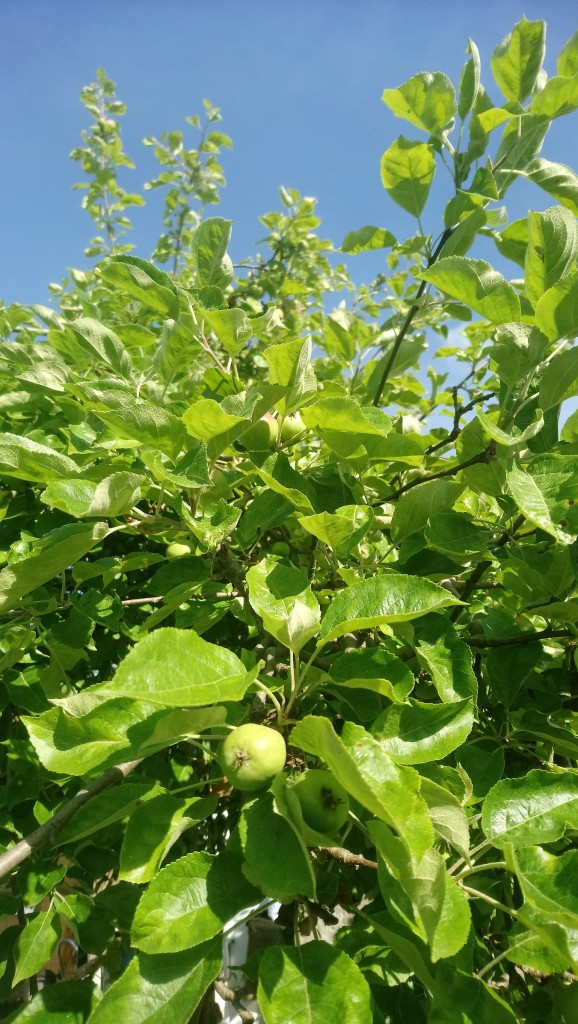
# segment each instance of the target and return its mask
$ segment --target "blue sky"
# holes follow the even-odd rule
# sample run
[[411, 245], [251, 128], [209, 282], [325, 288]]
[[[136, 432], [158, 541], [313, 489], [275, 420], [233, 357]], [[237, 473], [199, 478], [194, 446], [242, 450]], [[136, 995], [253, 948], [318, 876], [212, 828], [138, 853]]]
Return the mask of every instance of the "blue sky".
[[[380, 99], [384, 87], [394, 87], [419, 70], [442, 70], [457, 83], [469, 35], [478, 43], [493, 101], [502, 102], [487, 65], [493, 48], [523, 14], [532, 19], [545, 17], [548, 23], [546, 69], [553, 75], [558, 51], [576, 28], [575, 5], [565, 0], [487, 1], [453, 0], [218, 0], [0, 0], [0, 30], [3, 41], [0, 69], [0, 111], [3, 155], [0, 165], [0, 211], [3, 235], [0, 262], [0, 296], [7, 302], [47, 302], [47, 282], [61, 280], [69, 266], [86, 267], [83, 251], [93, 232], [90, 219], [80, 208], [80, 193], [71, 191], [80, 169], [67, 158], [89, 121], [78, 98], [81, 87], [95, 78], [96, 67], [103, 65], [129, 109], [123, 121], [124, 146], [138, 167], [121, 179], [126, 188], [137, 191], [155, 171], [151, 152], [142, 146], [142, 137], [184, 125], [185, 116], [201, 111], [204, 96], [223, 109], [222, 129], [233, 138], [234, 148], [223, 155], [227, 184], [220, 213], [235, 220], [231, 254], [235, 262], [254, 253], [253, 244], [264, 233], [257, 216], [279, 206], [278, 187], [283, 184], [318, 197], [323, 234], [338, 245], [348, 231], [368, 223], [382, 225], [402, 238], [414, 232], [414, 220], [392, 204], [378, 179], [380, 155], [400, 133], [419, 138], [420, 133], [392, 116]], [[136, 254], [148, 258], [160, 229], [160, 194], [149, 194], [145, 208], [129, 211], [136, 227], [131, 236]], [[577, 120], [565, 118], [554, 124], [543, 151], [549, 159], [578, 164]], [[511, 218], [552, 204], [536, 187], [520, 184], [507, 195]], [[442, 214], [434, 190], [425, 214], [425, 229], [438, 233]], [[375, 255], [350, 262], [357, 280], [376, 270]], [[438, 173], [437, 195], [441, 195], [443, 177]]]

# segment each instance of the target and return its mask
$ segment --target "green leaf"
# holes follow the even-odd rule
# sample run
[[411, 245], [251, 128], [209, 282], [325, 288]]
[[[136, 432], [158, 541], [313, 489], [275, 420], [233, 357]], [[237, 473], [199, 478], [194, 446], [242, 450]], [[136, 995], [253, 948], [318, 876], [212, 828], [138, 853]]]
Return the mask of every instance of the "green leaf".
[[578, 230], [575, 217], [563, 207], [555, 206], [542, 213], [528, 212], [529, 243], [526, 251], [525, 264], [525, 286], [527, 294], [534, 306], [545, 292], [554, 285], [572, 269], [578, 254]]
[[408, 704], [395, 704], [388, 708], [376, 719], [371, 728], [372, 734], [396, 764], [419, 764], [441, 760], [464, 743], [473, 728], [473, 711], [471, 698], [462, 701], [437, 705], [410, 700]]
[[121, 377], [130, 378], [132, 371], [132, 361], [130, 356], [119, 337], [109, 328], [95, 319], [87, 317], [82, 317], [71, 321], [63, 321], [62, 326], [63, 332], [70, 338], [74, 347], [79, 347], [91, 357], [91, 363], [103, 363]]
[[510, 869], [515, 871], [524, 897], [530, 905], [550, 920], [576, 932], [578, 928], [578, 898], [576, 894], [574, 881], [578, 867], [578, 850], [572, 849], [558, 856], [553, 855], [537, 846], [531, 846], [524, 849], [509, 849], [506, 854]]
[[335, 551], [343, 553], [351, 551], [362, 539], [373, 524], [374, 519], [372, 509], [360, 505], [353, 505], [340, 507], [336, 513], [323, 512], [315, 515], [299, 517], [299, 523], [307, 532], [316, 537]]
[[240, 859], [226, 851], [216, 856], [201, 852], [188, 854], [163, 868], [151, 882], [140, 900], [134, 917], [131, 935], [132, 944], [147, 954], [175, 953], [196, 946], [218, 934], [229, 919], [245, 909], [249, 909], [260, 902], [262, 896], [245, 878], [242, 872]]
[[383, 155], [381, 161], [381, 179], [384, 187], [392, 199], [400, 206], [415, 217], [419, 217], [426, 203], [435, 172], [436, 166], [433, 148], [425, 143], [413, 142], [400, 136]]
[[102, 771], [125, 760], [145, 756], [166, 748], [190, 736], [196, 736], [206, 729], [222, 723], [225, 718], [225, 709], [216, 707], [193, 711], [175, 710], [159, 710], [158, 705], [121, 698], [108, 700], [86, 692], [78, 694], [80, 711], [73, 705], [77, 697], [65, 699], [63, 708], [54, 708], [34, 718], [22, 717], [34, 748], [41, 762], [49, 771], [76, 776], [88, 774], [98, 768]]
[[403, 118], [432, 135], [439, 136], [450, 125], [457, 110], [457, 105], [454, 87], [445, 74], [438, 72], [431, 73], [423, 72], [414, 76], [396, 89], [385, 89], [382, 95], [383, 102], [391, 109], [396, 116]]
[[511, 172], [526, 178], [543, 189], [578, 217], [578, 176], [571, 168], [564, 164], [552, 162], [544, 159], [534, 159], [522, 170], [515, 170]]
[[125, 831], [120, 857], [119, 878], [135, 884], [147, 883], [155, 876], [163, 860], [183, 832], [215, 811], [217, 804], [216, 799], [175, 797], [169, 794], [155, 795], [132, 813]]
[[182, 415], [182, 420], [189, 434], [206, 442], [208, 455], [211, 460], [215, 459], [239, 437], [250, 425], [250, 419], [245, 415], [236, 415], [225, 410], [221, 404], [212, 399], [202, 398], [192, 404]]
[[198, 313], [214, 332], [228, 354], [234, 357], [240, 353], [249, 339], [253, 335], [253, 331], [250, 319], [243, 310], [236, 308], [226, 309], [208, 310], [198, 307]]
[[560, 52], [558, 57], [557, 68], [559, 75], [568, 76], [572, 76], [578, 73], [578, 32], [575, 32], [571, 38], [566, 43]]
[[307, 426], [318, 434], [322, 439], [341, 459], [386, 459], [386, 439], [392, 428], [392, 419], [381, 411], [367, 407], [361, 407], [351, 398], [334, 397], [321, 399], [302, 411], [302, 417]]
[[558, 406], [565, 400], [578, 394], [578, 349], [572, 348], [558, 353], [547, 365], [542, 374], [540, 381], [539, 402], [545, 410]]
[[545, 52], [545, 37], [546, 25], [544, 21], [529, 21], [523, 16], [511, 33], [498, 44], [491, 57], [491, 68], [497, 83], [507, 100], [523, 103], [531, 94], [537, 82], [543, 63]]
[[113, 678], [99, 691], [168, 706], [183, 707], [199, 707], [225, 701], [234, 701], [242, 699], [251, 678], [237, 656], [226, 648], [205, 641], [193, 631], [166, 627], [157, 630], [140, 640], [122, 661]]
[[423, 528], [433, 514], [441, 512], [451, 508], [465, 489], [465, 484], [454, 480], [440, 479], [425, 482], [417, 485], [401, 495], [395, 506], [391, 524], [391, 541], [397, 544]]
[[471, 111], [475, 103], [479, 89], [481, 64], [478, 48], [472, 39], [468, 39], [468, 43], [467, 52], [471, 54], [470, 59], [465, 63], [460, 77], [459, 88], [459, 95], [458, 114], [463, 122]]
[[[104, 423], [111, 433], [111, 440], [131, 441], [136, 445], [140, 445], [160, 450], [172, 458], [178, 455], [186, 442], [186, 433], [180, 420], [165, 408], [133, 395], [125, 389], [102, 383], [97, 384], [75, 384], [74, 388], [80, 395], [87, 407], [93, 413]], [[121, 444], [120, 447], [132, 447]]]
[[437, 835], [447, 843], [454, 847], [465, 860], [469, 862], [469, 828], [467, 815], [456, 796], [443, 786], [426, 777], [422, 777], [420, 788], [420, 794], [427, 804], [434, 829]]
[[544, 419], [541, 408], [534, 409], [534, 417], [528, 426], [519, 433], [510, 433], [500, 428], [494, 420], [499, 418], [500, 411], [491, 415], [483, 412], [480, 406], [476, 406], [476, 416], [486, 434], [500, 445], [507, 447], [517, 448], [525, 445], [527, 441], [536, 436], [544, 426]]
[[413, 769], [395, 764], [377, 741], [360, 726], [345, 721], [341, 736], [337, 736], [329, 719], [309, 715], [293, 728], [290, 738], [290, 743], [322, 759], [352, 797], [364, 806], [376, 817], [397, 831], [410, 855], [418, 862], [433, 843], [433, 832], [426, 804], [419, 795], [420, 778]]
[[359, 967], [344, 953], [333, 949], [325, 942], [313, 941], [299, 947], [275, 946], [265, 950], [259, 966], [258, 1002], [265, 1024], [326, 1024], [338, 1019], [341, 1024], [371, 1024], [373, 1017], [370, 988]]
[[187, 1024], [210, 984], [220, 972], [222, 965], [222, 943], [214, 940], [173, 955], [140, 955], [132, 959], [128, 967], [106, 992], [91, 1016], [89, 1024], [183, 1024]]
[[453, 558], [462, 563], [469, 561], [474, 557], [483, 555], [492, 541], [492, 535], [491, 531], [473, 521], [464, 514], [453, 511], [435, 513], [428, 518], [424, 534], [429, 546]]
[[191, 248], [197, 271], [196, 283], [197, 287], [215, 286], [224, 289], [231, 281], [233, 274], [232, 264], [226, 252], [231, 236], [232, 221], [217, 217], [205, 219], [198, 227], [193, 236]]
[[26, 437], [16, 434], [0, 433], [0, 475], [42, 483], [67, 477], [76, 476], [79, 472], [79, 468], [74, 461], [67, 456], [35, 441]]
[[555, 76], [548, 79], [545, 84], [543, 89], [534, 96], [531, 106], [531, 111], [533, 115], [546, 117], [551, 119], [571, 113], [578, 108], [578, 73], [572, 77]]
[[574, 337], [578, 331], [578, 270], [575, 270], [543, 293], [536, 306], [535, 313], [538, 326], [551, 342], [567, 336]]
[[452, 256], [439, 260], [427, 270], [416, 276], [433, 284], [442, 291], [468, 306], [493, 323], [501, 324], [519, 320], [521, 315], [519, 298], [513, 287], [485, 261], [461, 256]]
[[330, 664], [329, 673], [332, 681], [337, 689], [366, 689], [385, 697], [396, 703], [403, 703], [415, 685], [413, 674], [406, 664], [398, 658], [379, 648], [351, 650], [339, 656]]
[[144, 801], [150, 800], [154, 795], [157, 788], [151, 783], [126, 782], [121, 786], [97, 795], [77, 811], [71, 820], [59, 834], [59, 843], [73, 842], [92, 834], [102, 828], [106, 827], [114, 822], [122, 820]]
[[495, 785], [484, 801], [482, 816], [482, 829], [494, 846], [503, 849], [510, 843], [517, 849], [539, 843], [553, 842], [563, 836], [567, 828], [574, 830], [578, 828], [578, 772], [566, 771], [561, 774], [535, 769], [522, 778], [502, 780]]
[[307, 398], [316, 394], [318, 387], [315, 373], [311, 364], [312, 354], [312, 342], [310, 336], [270, 345], [262, 352], [269, 368], [269, 381], [271, 385], [278, 385], [287, 391], [276, 405], [283, 417], [299, 407]]
[[74, 480], [61, 480], [50, 483], [41, 495], [41, 500], [50, 507], [57, 508], [76, 518], [97, 517], [117, 517], [127, 514], [141, 499], [140, 486], [147, 478], [132, 473], [118, 472], [104, 478], [98, 483], [88, 479], [78, 478]]
[[54, 530], [45, 536], [32, 554], [0, 571], [0, 610], [4, 612], [16, 606], [21, 598], [40, 587], [80, 559], [93, 547], [106, 537], [109, 531], [108, 524], [103, 522], [92, 524], [71, 524]]
[[268, 792], [245, 804], [238, 825], [239, 837], [244, 859], [242, 870], [245, 877], [267, 896], [285, 904], [299, 897], [316, 898], [315, 879], [309, 854], [303, 842], [275, 805], [272, 793]]
[[144, 305], [173, 319], [177, 319], [179, 312], [179, 293], [170, 276], [156, 267], [148, 261], [130, 255], [120, 255], [107, 258], [97, 265], [96, 272], [103, 280], [143, 303]]
[[249, 570], [246, 577], [250, 604], [262, 619], [265, 630], [297, 655], [304, 645], [319, 632], [321, 615], [318, 602], [311, 589], [308, 578], [301, 571], [271, 556], [263, 559]]
[[27, 1024], [45, 1024], [49, 1020], [51, 1024], [84, 1024], [98, 1004], [99, 994], [91, 979], [62, 982], [56, 985], [45, 986], [25, 1004], [4, 1019], [5, 1024], [20, 1022]]
[[540, 331], [525, 324], [517, 324], [513, 323], [499, 326], [495, 333], [495, 342], [491, 350], [491, 357], [497, 365], [500, 378], [508, 384], [513, 384], [525, 377], [529, 371], [539, 364], [544, 357], [547, 347], [547, 339]]
[[16, 967], [13, 984], [17, 985], [23, 980], [36, 974], [50, 958], [60, 937], [60, 928], [58, 919], [54, 909], [38, 913], [28, 921], [25, 927], [16, 940], [14, 955]]
[[566, 532], [558, 523], [554, 521], [546, 498], [534, 478], [528, 473], [515, 466], [506, 473], [507, 485], [510, 493], [521, 513], [531, 522], [562, 543], [572, 543], [574, 537]]
[[516, 1024], [518, 1018], [496, 991], [476, 976], [457, 969], [453, 964], [441, 965], [436, 972], [432, 1006], [428, 1018], [428, 1024]]
[[315, 511], [317, 501], [314, 489], [309, 480], [292, 467], [287, 456], [280, 452], [270, 455], [263, 453], [252, 453], [252, 461], [259, 476], [270, 489], [283, 497], [301, 513], [308, 514]]
[[361, 252], [377, 250], [377, 249], [388, 248], [396, 244], [396, 239], [388, 230], [372, 226], [366, 226], [355, 231], [349, 232], [344, 239], [341, 246], [341, 251], [350, 254], [357, 254]]
[[432, 962], [453, 956], [462, 948], [467, 940], [471, 924], [470, 912], [467, 897], [447, 871], [443, 857], [437, 850], [429, 849], [418, 864], [414, 863], [386, 825], [381, 822], [370, 822], [369, 831], [379, 853], [401, 885], [411, 902], [429, 945]]
[[448, 606], [462, 603], [446, 590], [426, 579], [394, 573], [389, 573], [360, 581], [339, 592], [326, 612], [321, 624], [321, 637], [323, 645], [351, 631], [373, 628], [386, 623], [406, 622]]

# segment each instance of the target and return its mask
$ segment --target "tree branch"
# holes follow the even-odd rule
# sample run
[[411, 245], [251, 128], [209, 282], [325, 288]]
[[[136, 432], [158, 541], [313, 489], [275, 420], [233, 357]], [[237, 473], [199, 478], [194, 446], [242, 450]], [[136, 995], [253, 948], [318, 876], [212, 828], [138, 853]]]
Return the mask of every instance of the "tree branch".
[[546, 639], [564, 638], [578, 640], [578, 636], [563, 629], [554, 629], [547, 628], [536, 632], [525, 632], [517, 635], [500, 637], [478, 637], [464, 638], [466, 643], [470, 646], [480, 648], [490, 648], [514, 645], [522, 645], [526, 643]]
[[372, 504], [379, 505], [393, 501], [409, 490], [415, 487], [433, 480], [455, 475], [461, 470], [478, 463], [488, 463], [495, 454], [495, 445], [491, 444], [485, 449], [469, 459], [455, 465], [447, 469], [416, 478], [411, 481], [394, 492], [380, 499]]
[[[410, 308], [394, 342], [385, 366], [372, 404], [378, 407], [386, 383], [402, 342], [420, 306], [419, 302], [428, 283], [422, 279], [414, 301]], [[428, 269], [436, 262], [445, 244], [456, 228], [451, 227], [445, 229], [435, 250], [427, 264]]]
[[[488, 559], [480, 562], [473, 571], [467, 581], [461, 594], [461, 600], [466, 602], [475, 589], [479, 581], [484, 574], [492, 565], [492, 559]], [[519, 515], [513, 525], [510, 533], [504, 533], [502, 537], [496, 542], [496, 547], [503, 547], [511, 539], [511, 535], [515, 533], [525, 520], [524, 515]], [[458, 619], [464, 608], [464, 605], [455, 607], [450, 617], [453, 623]]]
[[352, 864], [358, 866], [363, 866], [375, 869], [378, 867], [377, 862], [367, 859], [359, 854], [355, 854], [345, 848], [337, 847], [323, 847], [322, 850], [325, 854], [345, 864]]
[[119, 784], [140, 764], [142, 759], [121, 764], [110, 769], [103, 775], [81, 790], [50, 819], [29, 835], [0, 856], [0, 878], [7, 875], [21, 864], [37, 850], [52, 841], [65, 826], [81, 806], [100, 793]]

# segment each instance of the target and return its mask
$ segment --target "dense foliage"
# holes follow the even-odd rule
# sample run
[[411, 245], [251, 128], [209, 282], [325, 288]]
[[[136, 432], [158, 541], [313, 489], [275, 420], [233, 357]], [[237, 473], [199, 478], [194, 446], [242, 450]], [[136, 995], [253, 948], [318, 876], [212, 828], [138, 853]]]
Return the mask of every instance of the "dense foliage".
[[[492, 100], [481, 83], [479, 54], [472, 40], [457, 89], [443, 73], [420, 73], [382, 95], [386, 105], [410, 126], [384, 153], [380, 173], [389, 197], [415, 218], [417, 234], [401, 242], [382, 226], [354, 229], [337, 250], [319, 236], [314, 200], [282, 187], [281, 209], [261, 217], [267, 233], [259, 255], [234, 268], [227, 253], [232, 223], [206, 213], [224, 185], [219, 111], [208, 103], [188, 129], [145, 140], [159, 161], [159, 175], [144, 186], [164, 194], [163, 231], [150, 261], [130, 255], [128, 207], [145, 201], [119, 184], [129, 166], [119, 134], [124, 108], [103, 71], [82, 96], [93, 123], [72, 155], [84, 172], [84, 205], [98, 227], [87, 253], [97, 262], [52, 289], [53, 306], [2, 306], [0, 358], [0, 638], [3, 776], [0, 999], [11, 1020], [65, 1024], [179, 1024], [214, 1021], [214, 990], [247, 1021], [256, 1007], [265, 1023], [555, 1024], [578, 1020], [578, 770], [577, 640], [578, 606], [578, 412], [559, 427], [560, 404], [578, 393], [577, 175], [539, 155], [552, 119], [578, 109], [578, 34], [562, 49], [554, 78], [543, 72], [545, 24], [522, 19], [492, 54]], [[223, 933], [281, 903], [273, 945], [257, 944], [240, 971], [222, 977]], [[503, 200], [522, 177], [550, 207], [510, 223]], [[383, 249], [382, 274], [355, 288], [346, 269], [357, 253]], [[481, 235], [512, 263], [513, 281], [468, 253]], [[434, 174], [451, 174], [453, 193], [444, 210], [424, 212]], [[422, 361], [427, 345], [458, 367], [453, 384]], [[240, 791], [224, 776], [223, 763], [252, 784]], [[222, 746], [232, 728], [248, 722], [259, 727]], [[302, 772], [322, 768], [303, 786]]]

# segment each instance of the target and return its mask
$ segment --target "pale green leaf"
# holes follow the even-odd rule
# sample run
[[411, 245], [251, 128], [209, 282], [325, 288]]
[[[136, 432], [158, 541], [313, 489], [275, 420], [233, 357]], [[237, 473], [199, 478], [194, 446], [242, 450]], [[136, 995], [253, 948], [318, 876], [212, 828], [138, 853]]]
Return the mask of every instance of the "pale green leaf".
[[431, 516], [452, 507], [465, 488], [465, 484], [450, 479], [441, 479], [424, 482], [402, 494], [396, 504], [391, 523], [391, 534], [392, 542], [399, 543], [406, 538], [419, 531], [424, 527]]
[[563, 836], [567, 828], [574, 830], [578, 829], [578, 772], [566, 771], [560, 774], [535, 768], [524, 777], [502, 780], [495, 785], [483, 802], [482, 825], [484, 833], [494, 846], [503, 848], [510, 843], [517, 849], [540, 843], [553, 842]]
[[419, 217], [426, 203], [436, 168], [435, 158], [432, 147], [425, 143], [413, 142], [400, 136], [383, 155], [381, 161], [381, 182], [391, 198], [400, 206], [415, 217]]
[[60, 480], [50, 483], [41, 495], [41, 501], [53, 508], [57, 508], [76, 518], [103, 517], [117, 517], [127, 514], [141, 499], [140, 485], [147, 479], [137, 474], [125, 472], [117, 472], [97, 482], [83, 478], [72, 480]]
[[507, 100], [523, 103], [530, 95], [536, 84], [545, 55], [545, 39], [546, 25], [544, 21], [529, 21], [523, 16], [511, 32], [498, 44], [491, 57], [492, 72], [499, 86]]
[[468, 306], [493, 323], [500, 324], [520, 320], [520, 300], [514, 289], [505, 278], [484, 261], [461, 256], [451, 256], [437, 261], [434, 265], [417, 276], [433, 284], [442, 291]]
[[107, 258], [97, 265], [96, 272], [103, 280], [142, 302], [146, 306], [174, 319], [179, 315], [179, 293], [170, 276], [147, 261], [133, 256], [119, 255]]
[[387, 623], [406, 622], [448, 606], [461, 603], [447, 591], [427, 579], [394, 573], [388, 573], [363, 580], [339, 592], [326, 612], [321, 624], [321, 639], [324, 644], [352, 631], [371, 628]]
[[385, 89], [382, 95], [383, 102], [391, 109], [396, 116], [403, 118], [432, 135], [441, 135], [444, 130], [450, 126], [457, 109], [457, 105], [454, 87], [445, 74], [438, 72], [422, 72], [411, 78], [396, 89]]
[[264, 951], [259, 968], [258, 1002], [265, 1024], [328, 1024], [338, 1020], [342, 1024], [372, 1024], [373, 1018], [370, 988], [360, 968], [344, 953], [333, 949], [325, 942], [313, 941], [298, 947], [274, 946]]
[[145, 891], [135, 912], [131, 935], [133, 945], [144, 952], [157, 954], [178, 952], [196, 946], [218, 934], [229, 919], [244, 909], [249, 909], [260, 902], [262, 896], [245, 878], [242, 872], [240, 859], [226, 851], [216, 856], [202, 852], [188, 854], [161, 869]]
[[263, 559], [249, 570], [246, 577], [250, 604], [262, 619], [265, 629], [286, 647], [297, 654], [308, 641], [320, 631], [320, 608], [318, 602], [311, 589], [308, 578], [301, 571], [271, 556]]
[[362, 252], [391, 247], [396, 244], [396, 239], [388, 230], [372, 226], [366, 226], [355, 231], [349, 232], [344, 239], [341, 246], [341, 251], [350, 254], [356, 254]]
[[371, 732], [396, 764], [418, 764], [442, 760], [465, 742], [473, 727], [473, 708], [471, 699], [451, 703], [437, 704], [422, 703], [410, 699], [409, 704], [394, 704], [379, 715], [371, 727]]
[[60, 937], [60, 928], [58, 918], [53, 908], [38, 913], [30, 919], [16, 941], [14, 952], [15, 963], [16, 967], [13, 985], [17, 985], [23, 980], [36, 974], [50, 958]]

